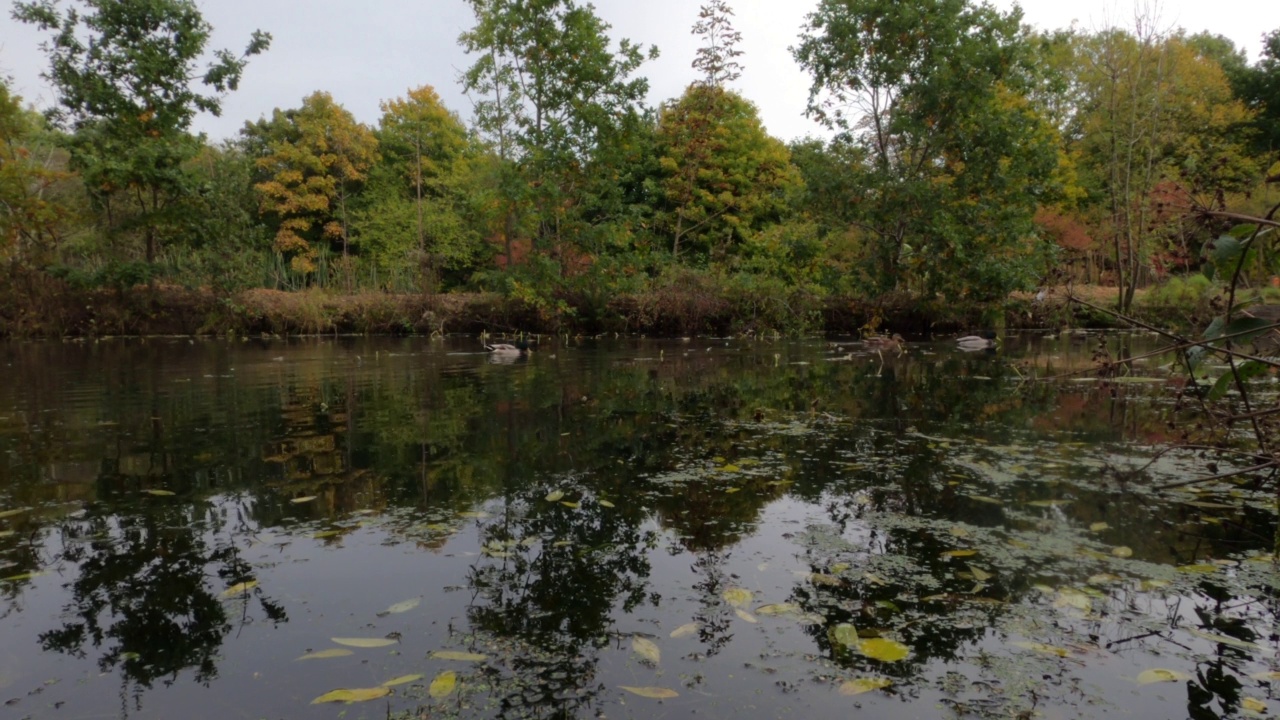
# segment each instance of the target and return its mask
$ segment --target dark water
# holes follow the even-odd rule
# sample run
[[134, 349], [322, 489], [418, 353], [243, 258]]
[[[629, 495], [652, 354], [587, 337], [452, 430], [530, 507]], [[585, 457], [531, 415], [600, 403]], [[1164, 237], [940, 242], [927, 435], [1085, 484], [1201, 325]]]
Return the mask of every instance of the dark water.
[[[0, 703], [0, 717], [62, 718], [709, 717], [1125, 717], [1250, 717], [1271, 709], [1277, 648], [1274, 504], [1247, 477], [1159, 492], [1154, 487], [1212, 473], [1193, 453], [1155, 453], [1183, 430], [1162, 356], [1135, 363], [1130, 380], [1105, 384], [1087, 375], [1050, 384], [1030, 379], [1088, 368], [1098, 349], [1134, 356], [1154, 347], [1148, 337], [1047, 338], [1022, 335], [996, 353], [963, 354], [946, 343], [915, 343], [903, 357], [825, 342], [587, 340], [544, 344], [533, 356], [502, 364], [475, 352], [475, 340], [117, 341], [0, 345]], [[372, 689], [406, 675], [387, 695], [351, 706], [310, 703], [338, 688]], [[622, 688], [662, 688], [670, 697], [655, 700]], [[329, 649], [350, 654], [299, 660]]]

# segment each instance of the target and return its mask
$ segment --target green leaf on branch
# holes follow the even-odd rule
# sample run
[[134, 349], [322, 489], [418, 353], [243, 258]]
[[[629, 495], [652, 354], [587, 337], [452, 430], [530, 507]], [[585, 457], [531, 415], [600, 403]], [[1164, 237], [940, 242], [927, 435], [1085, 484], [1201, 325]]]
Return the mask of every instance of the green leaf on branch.
[[1228, 371], [1218, 378], [1208, 395], [1208, 399], [1213, 400], [1221, 399], [1231, 387], [1238, 375], [1239, 382], [1244, 382], [1264, 374], [1269, 370], [1270, 366], [1264, 363], [1250, 360], [1236, 367], [1234, 371]]

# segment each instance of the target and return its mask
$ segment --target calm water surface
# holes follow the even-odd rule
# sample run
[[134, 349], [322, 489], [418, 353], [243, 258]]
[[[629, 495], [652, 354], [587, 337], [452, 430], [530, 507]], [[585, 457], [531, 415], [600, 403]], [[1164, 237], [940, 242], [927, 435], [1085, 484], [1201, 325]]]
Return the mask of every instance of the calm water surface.
[[[1171, 422], [1177, 391], [1157, 357], [1134, 365], [1135, 382], [1029, 381], [1088, 367], [1097, 349], [1136, 355], [1153, 347], [1148, 337], [1049, 338], [1013, 337], [999, 353], [962, 354], [946, 343], [913, 343], [903, 357], [827, 342], [593, 340], [545, 344], [531, 356], [504, 363], [476, 351], [475, 339], [148, 340], [0, 345], [0, 701], [0, 718], [714, 717], [1041, 718], [1251, 717], [1275, 710], [1277, 573], [1269, 555], [1276, 525], [1272, 500], [1252, 493], [1249, 478], [1157, 493], [1153, 487], [1213, 473], [1190, 453], [1151, 457], [1181, 430]], [[312, 703], [334, 689], [360, 689], [375, 698], [353, 705]]]

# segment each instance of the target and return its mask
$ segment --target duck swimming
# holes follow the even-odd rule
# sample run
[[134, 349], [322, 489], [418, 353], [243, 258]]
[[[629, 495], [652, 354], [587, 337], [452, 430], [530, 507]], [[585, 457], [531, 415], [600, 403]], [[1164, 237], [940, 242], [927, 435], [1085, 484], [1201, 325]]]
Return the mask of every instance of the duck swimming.
[[899, 334], [896, 333], [891, 336], [876, 335], [868, 336], [863, 339], [863, 343], [867, 346], [878, 351], [887, 350], [895, 351], [901, 355], [904, 351], [905, 339]]
[[518, 340], [515, 344], [495, 343], [491, 345], [487, 343], [484, 344], [485, 350], [495, 355], [502, 355], [511, 356], [527, 354], [530, 350], [529, 342], [523, 340]]

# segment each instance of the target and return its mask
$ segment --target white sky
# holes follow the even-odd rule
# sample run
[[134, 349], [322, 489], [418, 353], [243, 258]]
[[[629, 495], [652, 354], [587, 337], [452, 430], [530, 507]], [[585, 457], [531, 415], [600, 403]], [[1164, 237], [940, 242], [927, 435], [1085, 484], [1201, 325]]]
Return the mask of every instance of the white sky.
[[[381, 100], [403, 95], [410, 87], [433, 84], [450, 108], [469, 118], [470, 106], [456, 82], [459, 72], [471, 63], [455, 43], [458, 35], [473, 24], [465, 0], [197, 0], [215, 32], [209, 47], [242, 50], [254, 28], [274, 34], [273, 48], [251, 61], [239, 91], [226, 98], [222, 117], [201, 116], [195, 128], [217, 138], [233, 136], [246, 120], [255, 120], [277, 107], [296, 107], [306, 94], [325, 89], [362, 121], [376, 124]], [[805, 15], [815, 7], [818, 0], [731, 0], [743, 39], [745, 73], [736, 88], [758, 105], [767, 128], [785, 140], [819, 133], [818, 126], [803, 117], [809, 78], [796, 66], [789, 52]], [[690, 65], [698, 42], [689, 32], [698, 12], [699, 0], [596, 0], [597, 13], [613, 26], [614, 36], [660, 47], [661, 57], [641, 69], [651, 82], [651, 104], [679, 95], [696, 76]], [[1162, 0], [1158, 13], [1164, 25], [1225, 35], [1247, 50], [1251, 61], [1257, 59], [1262, 34], [1280, 26], [1280, 0]], [[0, 73], [11, 76], [18, 93], [41, 107], [51, 102], [54, 94], [39, 74], [46, 68], [39, 32], [8, 17], [9, 1], [0, 0]], [[1133, 0], [1023, 0], [1024, 21], [1040, 28], [1068, 27], [1074, 20], [1084, 29], [1131, 24]], [[1013, 6], [1013, 0], [992, 0], [1002, 10]]]

